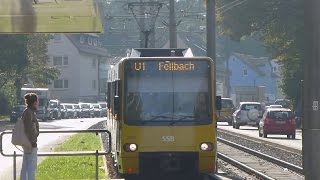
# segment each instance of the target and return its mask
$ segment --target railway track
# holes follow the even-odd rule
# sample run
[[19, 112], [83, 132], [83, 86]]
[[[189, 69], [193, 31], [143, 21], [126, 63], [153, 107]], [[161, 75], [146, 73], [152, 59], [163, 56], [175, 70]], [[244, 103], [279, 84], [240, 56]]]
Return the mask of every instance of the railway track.
[[218, 158], [252, 175], [253, 175], [259, 179], [270, 180], [278, 179], [281, 180], [288, 180], [286, 179], [295, 180], [300, 180], [304, 179], [303, 173], [303, 169], [300, 167], [270, 156], [248, 148], [234, 143], [218, 137]]
[[301, 155], [302, 153], [302, 151], [294, 148], [283, 145], [276, 143], [271, 142], [260, 138], [248, 136], [247, 135], [234, 132], [233, 132], [223, 129], [218, 128], [218, 133], [221, 133], [236, 137], [246, 140], [259, 143], [261, 144], [262, 143], [266, 145], [267, 146], [274, 147], [280, 149], [284, 151], [290, 152], [292, 153]]

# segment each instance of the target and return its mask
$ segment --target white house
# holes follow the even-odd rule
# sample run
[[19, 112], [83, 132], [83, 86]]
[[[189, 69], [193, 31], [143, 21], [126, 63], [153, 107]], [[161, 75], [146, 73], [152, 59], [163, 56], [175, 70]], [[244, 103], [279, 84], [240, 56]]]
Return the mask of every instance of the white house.
[[[280, 89], [281, 75], [281, 66], [277, 62], [266, 57], [255, 57], [251, 55], [242, 54], [238, 53], [232, 53], [229, 59], [229, 71], [231, 72], [230, 77], [231, 96], [234, 99], [238, 99], [238, 101], [248, 101], [248, 97], [250, 101], [257, 101], [258, 97], [262, 94], [257, 92], [260, 87], [262, 93], [262, 87], [264, 87], [263, 93], [265, 97], [263, 101], [266, 102], [271, 103], [283, 96]], [[245, 99], [238, 96], [249, 96]], [[256, 89], [256, 91], [251, 92], [252, 89]]]
[[93, 34], [55, 34], [53, 39], [48, 42], [48, 54], [50, 58], [49, 63], [54, 66], [60, 69], [60, 77], [49, 86], [52, 98], [56, 98], [66, 102], [91, 101], [96, 101], [103, 98], [106, 91], [107, 71], [108, 67], [106, 62], [107, 50], [102, 47], [97, 35]]
[[273, 59], [269, 62], [271, 63], [272, 71], [277, 77], [275, 78], [277, 78], [276, 83], [277, 89], [276, 98], [279, 99], [283, 99], [285, 96], [280, 88], [282, 80], [282, 66], [278, 63], [276, 59]]

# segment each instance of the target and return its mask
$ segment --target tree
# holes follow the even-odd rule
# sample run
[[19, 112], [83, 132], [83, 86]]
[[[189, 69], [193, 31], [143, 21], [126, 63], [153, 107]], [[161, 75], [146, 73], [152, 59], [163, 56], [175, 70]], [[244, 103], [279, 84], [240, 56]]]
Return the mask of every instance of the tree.
[[[16, 87], [16, 92], [15, 96], [18, 100], [21, 95], [21, 88], [23, 84], [31, 79], [35, 86], [39, 87], [43, 87], [47, 85], [58, 76], [59, 72], [56, 68], [51, 67], [48, 63], [47, 48], [47, 43], [51, 36], [44, 34], [31, 34], [29, 35], [1, 35], [0, 38], [0, 94], [2, 94], [8, 90], [3, 88], [10, 87], [5, 85], [9, 83]], [[9, 94], [4, 94], [7, 96], [12, 96]], [[11, 91], [12, 95], [15, 92]]]
[[16, 76], [16, 72], [18, 71], [22, 71], [25, 66], [27, 66], [27, 55], [26, 51], [27, 37], [26, 35], [1, 35], [0, 38], [0, 75], [1, 79], [0, 80], [0, 89], [9, 81], [15, 78]]
[[[304, 45], [303, 32], [303, 0], [287, 0], [285, 1], [279, 0], [259, 1], [253, 0], [246, 0], [248, 1], [243, 1], [227, 11], [218, 11], [217, 20], [220, 29], [223, 34], [229, 35], [232, 39], [237, 40], [244, 36], [249, 36], [255, 33], [259, 33], [261, 39], [270, 53], [276, 58], [283, 67], [283, 79], [281, 88], [288, 98], [289, 98], [295, 102], [297, 97], [300, 93], [297, 85], [303, 77], [303, 49]], [[222, 6], [233, 1], [234, 0], [218, 0], [217, 3], [218, 7]]]
[[25, 70], [26, 70], [26, 77], [31, 80], [36, 87], [45, 87], [50, 84], [53, 80], [57, 78], [59, 74], [59, 70], [49, 65], [49, 58], [47, 54], [47, 42], [50, 40], [51, 36], [47, 34], [31, 34], [33, 35], [28, 35], [27, 51], [28, 57], [28, 65]]

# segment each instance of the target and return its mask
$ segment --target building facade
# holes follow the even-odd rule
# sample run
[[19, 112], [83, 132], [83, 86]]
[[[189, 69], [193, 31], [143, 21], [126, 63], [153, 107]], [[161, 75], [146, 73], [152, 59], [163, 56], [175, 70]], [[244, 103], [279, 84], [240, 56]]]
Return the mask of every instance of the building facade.
[[107, 50], [101, 47], [98, 36], [91, 34], [77, 34], [73, 35], [69, 34], [55, 34], [53, 39], [50, 40], [48, 44], [48, 49], [49, 63], [60, 70], [60, 75], [49, 87], [52, 98], [59, 99], [64, 102], [94, 101], [102, 99], [106, 91], [107, 69], [108, 69], [106, 60], [107, 54]]
[[[258, 93], [252, 94], [252, 97], [258, 97], [251, 100], [257, 100], [265, 102], [273, 102], [282, 96], [280, 89], [280, 85], [281, 69], [275, 60], [271, 60], [266, 57], [261, 57], [257, 58], [249, 55], [234, 53], [229, 57], [230, 84], [230, 90], [231, 96], [235, 101], [242, 101], [237, 97], [240, 93], [245, 94], [245, 92], [240, 92], [239, 89], [256, 89]], [[263, 92], [264, 98], [261, 98], [261, 92]], [[249, 96], [248, 91], [247, 96]]]

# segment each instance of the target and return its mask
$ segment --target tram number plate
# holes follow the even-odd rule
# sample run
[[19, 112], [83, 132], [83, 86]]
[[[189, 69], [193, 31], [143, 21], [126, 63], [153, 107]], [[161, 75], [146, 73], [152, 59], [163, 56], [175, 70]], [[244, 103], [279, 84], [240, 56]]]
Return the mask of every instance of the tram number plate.
[[173, 136], [162, 136], [161, 140], [164, 142], [174, 142], [175, 141], [175, 137]]

